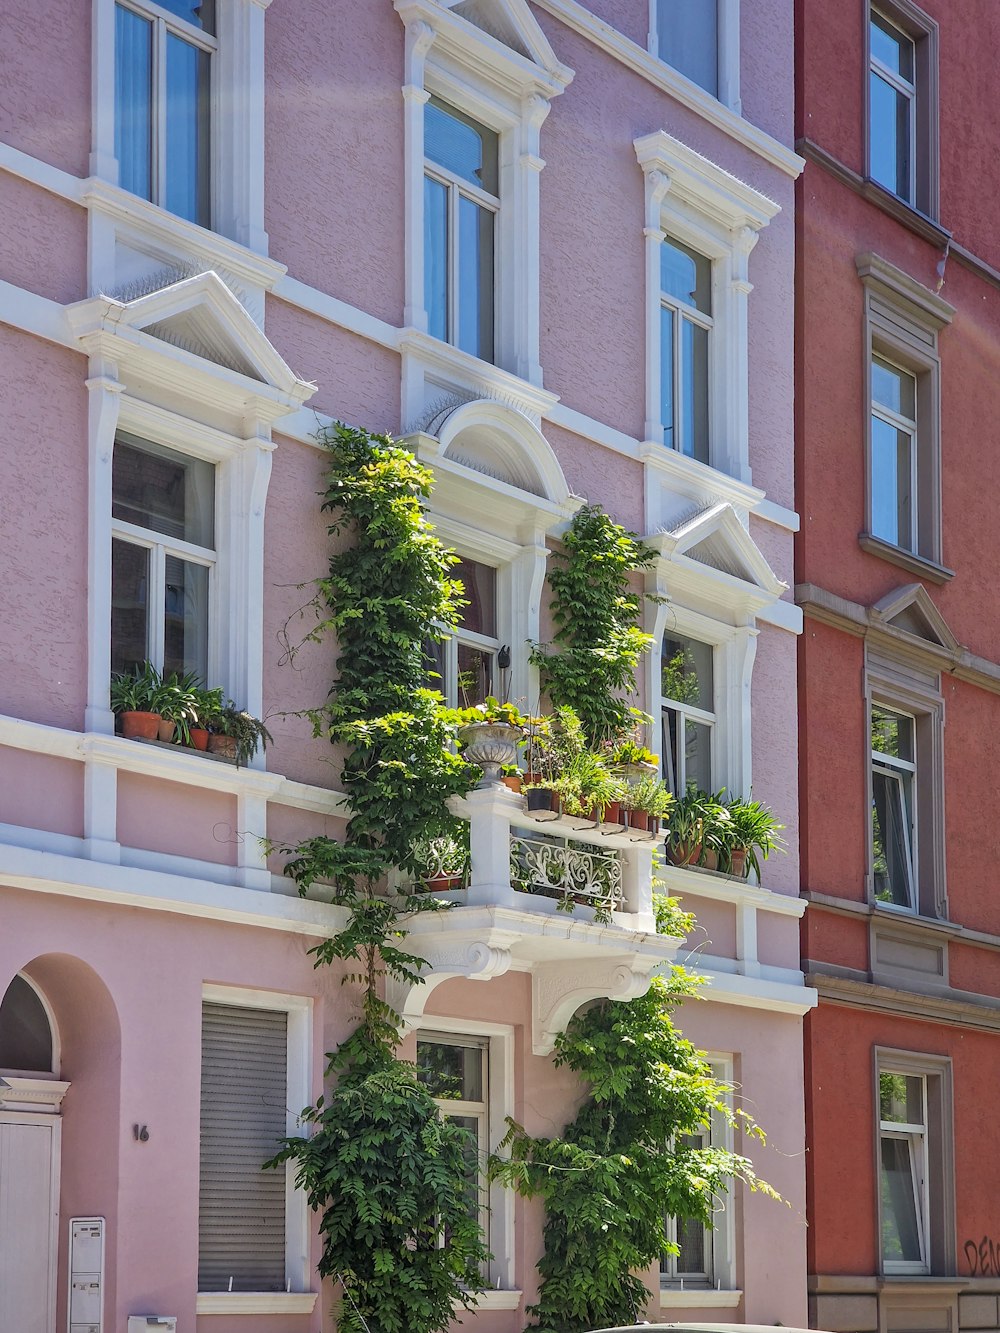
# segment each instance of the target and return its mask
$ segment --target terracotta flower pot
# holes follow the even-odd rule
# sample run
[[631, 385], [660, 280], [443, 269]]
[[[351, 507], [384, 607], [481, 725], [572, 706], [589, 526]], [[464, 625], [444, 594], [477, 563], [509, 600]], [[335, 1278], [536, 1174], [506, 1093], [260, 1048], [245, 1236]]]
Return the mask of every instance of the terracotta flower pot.
[[161, 718], [158, 725], [157, 738], [163, 742], [171, 742], [175, 739], [176, 725], [175, 721], [170, 721]]
[[605, 808], [603, 822], [607, 826], [622, 826], [625, 821], [621, 807], [619, 802], [610, 802]]
[[423, 879], [423, 888], [430, 892], [438, 892], [458, 890], [464, 887], [464, 877], [460, 875], [439, 875]]
[[160, 715], [151, 712], [139, 711], [126, 711], [121, 714], [122, 732], [123, 736], [130, 739], [138, 739], [153, 740], [157, 739], [159, 726], [161, 721]]
[[238, 758], [238, 750], [236, 738], [231, 736], [210, 734], [208, 740], [208, 751], [230, 762], [236, 763]]
[[201, 751], [206, 751], [208, 747], [209, 733], [205, 728], [190, 727], [190, 732], [191, 744], [194, 749]]
[[628, 824], [631, 829], [645, 832], [649, 832], [649, 816], [647, 810], [631, 809], [628, 812]]
[[710, 848], [706, 848], [703, 853], [701, 860], [694, 863], [701, 864], [705, 869], [713, 871], [718, 870], [719, 860], [717, 850]]
[[501, 780], [504, 785], [514, 792], [520, 794], [522, 790], [522, 777], [518, 775], [504, 775]]
[[748, 857], [748, 849], [744, 847], [739, 847], [731, 849], [730, 856], [730, 868], [729, 873], [734, 876], [740, 878], [745, 878], [747, 873]]
[[696, 843], [672, 843], [667, 846], [667, 859], [676, 866], [686, 866], [698, 863], [701, 857], [702, 845], [700, 840]]

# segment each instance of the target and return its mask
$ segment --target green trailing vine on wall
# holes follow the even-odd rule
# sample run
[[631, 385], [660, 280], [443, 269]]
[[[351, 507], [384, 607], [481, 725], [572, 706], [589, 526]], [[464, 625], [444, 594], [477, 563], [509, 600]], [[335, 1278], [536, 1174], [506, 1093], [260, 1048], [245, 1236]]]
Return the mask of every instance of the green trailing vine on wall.
[[361, 1024], [327, 1060], [334, 1089], [302, 1114], [313, 1135], [289, 1137], [269, 1166], [294, 1161], [297, 1181], [321, 1219], [321, 1274], [341, 1281], [345, 1292], [337, 1324], [342, 1333], [434, 1333], [449, 1327], [456, 1305], [474, 1306], [488, 1252], [468, 1202], [469, 1132], [442, 1117], [413, 1066], [397, 1059], [401, 1018], [381, 994], [387, 979], [419, 985], [422, 959], [404, 950], [400, 914], [441, 909], [437, 899], [415, 893], [395, 900], [376, 892], [391, 870], [412, 871], [421, 842], [456, 830], [445, 801], [470, 789], [480, 772], [463, 761], [454, 745], [461, 716], [426, 686], [425, 644], [455, 625], [462, 584], [449, 576], [457, 559], [436, 539], [424, 515], [432, 474], [390, 438], [337, 424], [320, 437], [331, 459], [323, 505], [336, 546], [312, 603], [317, 619], [306, 639], [335, 637], [339, 650], [337, 675], [324, 706], [309, 713], [315, 733], [344, 749], [341, 782], [351, 810], [343, 841], [317, 836], [287, 851], [286, 870], [303, 894], [319, 881], [333, 883], [332, 902], [349, 911], [347, 928], [312, 949], [317, 966], [342, 960], [352, 965], [342, 981], [361, 986]]
[[535, 645], [530, 659], [539, 669], [541, 684], [555, 706], [568, 705], [580, 718], [592, 746], [621, 736], [636, 724], [637, 712], [626, 700], [635, 691], [635, 674], [642, 656], [652, 645], [652, 637], [639, 627], [645, 595], [631, 591], [630, 574], [650, 568], [656, 553], [594, 504], [578, 509], [566, 532], [563, 550], [554, 552], [549, 577], [555, 631], [550, 645]]
[[[745, 1134], [763, 1140], [763, 1133], [746, 1113], [729, 1108], [726, 1085], [714, 1078], [709, 1065], [675, 1027], [670, 1014], [678, 1003], [697, 994], [699, 979], [677, 967], [668, 978], [655, 980], [645, 997], [627, 1002], [604, 1001], [574, 1016], [565, 1033], [556, 1038], [555, 1064], [570, 1067], [588, 1085], [588, 1095], [573, 1121], [555, 1138], [533, 1138], [514, 1121], [490, 1164], [490, 1175], [528, 1198], [541, 1198], [546, 1212], [539, 1298], [527, 1311], [539, 1333], [569, 1333], [638, 1321], [649, 1297], [639, 1273], [658, 1263], [662, 1252], [679, 1252], [666, 1238], [664, 1223], [668, 1215], [711, 1224], [717, 1199], [734, 1179], [777, 1199], [775, 1191], [757, 1175], [751, 1161], [722, 1147], [688, 1147], [684, 1137], [705, 1132], [714, 1113], [741, 1127]], [[658, 902], [658, 920], [671, 934], [690, 929], [691, 919], [678, 911], [674, 899]]]

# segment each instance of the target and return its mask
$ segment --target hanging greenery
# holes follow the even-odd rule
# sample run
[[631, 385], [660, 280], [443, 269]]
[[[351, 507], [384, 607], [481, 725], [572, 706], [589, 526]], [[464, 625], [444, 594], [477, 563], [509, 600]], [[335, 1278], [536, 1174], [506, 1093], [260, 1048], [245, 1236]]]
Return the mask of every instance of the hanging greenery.
[[577, 511], [564, 537], [564, 550], [555, 552], [549, 577], [555, 631], [551, 644], [535, 646], [530, 659], [539, 669], [542, 686], [555, 706], [566, 705], [577, 711], [591, 745], [620, 737], [636, 725], [637, 713], [624, 696], [634, 693], [637, 666], [653, 639], [639, 627], [644, 596], [630, 591], [630, 575], [651, 566], [656, 554], [636, 536], [614, 521], [597, 505], [588, 505]]
[[342, 980], [362, 987], [361, 1024], [327, 1060], [334, 1090], [302, 1114], [313, 1135], [289, 1137], [268, 1167], [294, 1161], [297, 1182], [320, 1217], [323, 1250], [318, 1271], [344, 1285], [338, 1327], [342, 1333], [438, 1333], [450, 1325], [457, 1305], [473, 1306], [488, 1258], [479, 1224], [468, 1208], [469, 1133], [441, 1115], [412, 1065], [397, 1059], [401, 1019], [380, 993], [387, 979], [419, 985], [422, 959], [404, 950], [400, 914], [441, 908], [433, 897], [416, 894], [393, 900], [376, 891], [390, 870], [412, 871], [426, 839], [457, 831], [445, 801], [470, 789], [480, 772], [463, 761], [454, 747], [461, 716], [426, 686], [425, 644], [453, 628], [463, 588], [448, 575], [457, 560], [434, 536], [423, 509], [431, 487], [431, 473], [388, 437], [337, 424], [322, 435], [331, 467], [323, 507], [332, 516], [328, 530], [338, 543], [313, 603], [317, 619], [308, 640], [334, 635], [339, 648], [337, 675], [325, 705], [310, 714], [315, 732], [345, 749], [341, 780], [351, 811], [343, 842], [319, 836], [290, 849], [285, 869], [304, 894], [319, 879], [333, 884], [332, 902], [349, 910], [348, 927], [312, 950], [317, 966], [341, 960], [356, 964]]
[[[604, 1001], [576, 1015], [556, 1042], [555, 1064], [569, 1066], [588, 1086], [588, 1095], [577, 1115], [558, 1138], [531, 1138], [519, 1124], [508, 1120], [508, 1133], [490, 1163], [491, 1176], [529, 1198], [540, 1197], [546, 1209], [539, 1300], [527, 1311], [539, 1333], [566, 1333], [637, 1322], [649, 1297], [639, 1274], [658, 1262], [662, 1253], [679, 1253], [664, 1233], [666, 1217], [689, 1218], [711, 1226], [716, 1201], [734, 1178], [776, 1199], [775, 1191], [757, 1175], [750, 1160], [721, 1147], [689, 1147], [684, 1137], [705, 1132], [714, 1113], [741, 1127], [745, 1134], [763, 1140], [763, 1132], [745, 1112], [729, 1108], [726, 1085], [714, 1078], [709, 1065], [675, 1027], [670, 1015], [679, 1002], [697, 994], [699, 979], [676, 967], [669, 978], [655, 980], [645, 997], [627, 1002]], [[691, 919], [677, 910], [676, 900], [660, 899], [657, 905], [658, 925], [671, 934], [690, 929]]]

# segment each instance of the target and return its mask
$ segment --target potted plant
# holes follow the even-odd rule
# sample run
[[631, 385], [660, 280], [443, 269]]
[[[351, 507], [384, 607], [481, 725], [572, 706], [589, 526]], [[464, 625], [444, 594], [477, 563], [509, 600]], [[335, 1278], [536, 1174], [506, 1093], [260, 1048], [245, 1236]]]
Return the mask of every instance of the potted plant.
[[607, 822], [614, 824], [621, 822], [620, 805], [625, 785], [623, 781], [610, 773], [600, 755], [585, 751], [570, 761], [563, 773], [570, 790], [565, 803], [567, 812], [596, 824]]
[[182, 678], [173, 672], [170, 677], [163, 680], [155, 698], [155, 705], [161, 719], [158, 730], [158, 738], [162, 741], [175, 741], [180, 744], [187, 745], [191, 744], [190, 725], [197, 720], [196, 706], [199, 681], [195, 673], [187, 673]]
[[196, 750], [207, 751], [210, 732], [207, 724], [210, 719], [220, 713], [224, 707], [223, 692], [219, 687], [211, 689], [200, 687], [193, 690], [194, 700], [193, 704], [194, 716], [188, 728], [190, 744]]
[[674, 865], [683, 866], [699, 863], [702, 857], [704, 824], [704, 794], [691, 785], [683, 796], [675, 797], [670, 810], [666, 851], [667, 857]]
[[517, 764], [505, 765], [501, 767], [501, 782], [510, 790], [518, 794], [522, 793], [523, 777], [522, 771]]
[[415, 849], [414, 860], [424, 889], [431, 892], [453, 891], [465, 887], [470, 869], [470, 859], [468, 825], [463, 824], [461, 832], [444, 834], [421, 841]]
[[483, 702], [463, 711], [463, 724], [457, 733], [463, 746], [463, 758], [484, 770], [479, 787], [487, 787], [501, 782], [503, 767], [516, 765], [518, 747], [523, 741], [526, 720], [514, 704], [501, 703], [491, 695]]
[[147, 660], [141, 667], [136, 666], [131, 673], [118, 673], [112, 676], [110, 688], [110, 706], [120, 719], [123, 737], [133, 739], [153, 740], [157, 738], [160, 716], [153, 704], [163, 686], [159, 671]]
[[608, 761], [612, 770], [629, 780], [638, 780], [658, 773], [659, 765], [657, 757], [634, 736], [613, 742], [608, 747], [609, 752]]
[[623, 800], [627, 811], [629, 827], [647, 832], [653, 837], [658, 835], [662, 818], [666, 815], [673, 801], [673, 797], [666, 785], [660, 778], [651, 775], [647, 775], [632, 783], [626, 785]]
[[779, 833], [785, 827], [779, 823], [768, 808], [757, 801], [736, 799], [729, 802], [727, 806], [731, 830], [726, 856], [720, 859], [720, 867], [736, 877], [745, 878], [751, 868], [760, 881], [761, 875], [760, 862], [767, 859], [773, 850], [784, 851], [785, 844]]
[[225, 707], [210, 718], [208, 728], [210, 732], [208, 746], [210, 752], [238, 765], [247, 763], [253, 758], [259, 746], [265, 748], [273, 739], [263, 722], [244, 711], [237, 709], [231, 699]]

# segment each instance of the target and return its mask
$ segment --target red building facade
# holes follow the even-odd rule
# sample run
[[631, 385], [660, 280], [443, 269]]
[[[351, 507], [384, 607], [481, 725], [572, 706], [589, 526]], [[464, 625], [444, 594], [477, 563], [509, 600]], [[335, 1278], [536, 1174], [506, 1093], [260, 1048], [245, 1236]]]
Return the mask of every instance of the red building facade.
[[827, 0], [796, 0], [798, 150], [808, 161], [797, 188], [796, 424], [798, 537], [795, 596], [805, 615], [799, 664], [802, 883], [810, 903], [802, 927], [803, 967], [820, 1000], [805, 1022], [811, 1324], [848, 1333], [951, 1332], [1000, 1328], [1000, 1165], [995, 1150], [995, 1090], [1000, 1082], [1000, 899], [995, 880], [1000, 728], [1000, 607], [991, 553], [1000, 483], [994, 407], [1000, 375], [1000, 228], [995, 201], [1000, 171], [1000, 123], [993, 53], [1000, 35], [1000, 10], [988, 0], [828, 4]]

